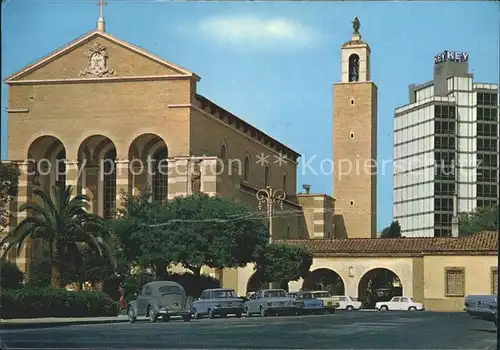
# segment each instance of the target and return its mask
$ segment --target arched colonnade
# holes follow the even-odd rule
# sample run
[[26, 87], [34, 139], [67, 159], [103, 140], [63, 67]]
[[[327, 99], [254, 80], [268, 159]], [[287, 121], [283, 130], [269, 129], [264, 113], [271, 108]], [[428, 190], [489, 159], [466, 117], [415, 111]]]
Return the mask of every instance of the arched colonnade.
[[48, 190], [57, 183], [73, 186], [73, 194], [83, 194], [88, 195], [92, 212], [107, 218], [115, 215], [122, 193], [131, 194], [151, 193], [156, 200], [168, 199], [169, 193], [169, 175], [171, 175], [168, 147], [166, 141], [158, 135], [147, 133], [136, 137], [129, 145], [124, 157], [118, 157], [117, 146], [109, 137], [97, 134], [86, 137], [78, 146], [76, 151], [69, 151], [59, 138], [49, 135], [41, 136], [32, 141], [27, 150], [26, 159], [17, 163], [21, 171], [20, 186], [24, 187], [18, 197], [19, 206], [27, 201], [34, 200], [33, 191], [36, 187]]

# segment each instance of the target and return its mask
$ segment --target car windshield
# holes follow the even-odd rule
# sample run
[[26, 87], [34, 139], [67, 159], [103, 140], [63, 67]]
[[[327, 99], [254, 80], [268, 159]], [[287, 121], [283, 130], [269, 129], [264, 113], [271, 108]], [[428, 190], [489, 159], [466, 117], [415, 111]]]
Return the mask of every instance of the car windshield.
[[183, 294], [181, 290], [177, 287], [175, 286], [162, 286], [158, 288], [158, 290], [162, 295], [165, 294]]
[[264, 296], [265, 298], [282, 297], [287, 297], [287, 295], [285, 291], [283, 290], [272, 290], [264, 292]]
[[223, 290], [219, 291], [214, 291], [213, 293], [213, 297], [216, 298], [236, 298], [237, 296], [234, 290]]

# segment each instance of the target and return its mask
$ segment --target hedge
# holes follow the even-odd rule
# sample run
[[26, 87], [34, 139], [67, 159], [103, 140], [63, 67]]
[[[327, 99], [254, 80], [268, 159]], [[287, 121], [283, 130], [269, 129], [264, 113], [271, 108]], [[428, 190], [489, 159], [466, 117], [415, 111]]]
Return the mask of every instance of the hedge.
[[21, 318], [64, 317], [86, 317], [117, 316], [119, 311], [119, 304], [105, 294], [100, 292], [88, 292], [68, 291], [64, 289], [38, 288], [23, 288], [23, 289], [3, 291], [0, 292], [0, 318], [4, 319]]
[[8, 261], [0, 261], [0, 288], [3, 290], [19, 289], [23, 287], [24, 274], [18, 267], [15, 263]]

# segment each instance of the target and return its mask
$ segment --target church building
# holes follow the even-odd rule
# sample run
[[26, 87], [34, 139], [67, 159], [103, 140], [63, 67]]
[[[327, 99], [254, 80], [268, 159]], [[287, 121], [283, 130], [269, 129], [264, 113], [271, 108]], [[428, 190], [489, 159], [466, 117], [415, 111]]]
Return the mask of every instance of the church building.
[[[374, 275], [392, 273], [403, 295], [428, 305], [428, 309], [453, 310], [462, 309], [465, 295], [473, 293], [489, 294], [497, 288], [496, 253], [497, 233], [486, 232], [463, 238], [376, 239], [377, 195], [377, 88], [370, 77], [370, 46], [361, 40], [359, 19], [354, 20], [352, 38], [342, 46], [341, 79], [333, 88], [334, 137], [333, 142], [334, 163], [345, 161], [369, 170], [360, 172], [336, 169], [334, 175], [334, 195], [309, 193], [309, 186], [304, 193], [297, 193], [297, 162], [300, 154], [197, 92], [198, 75], [106, 32], [104, 20], [101, 15], [97, 28], [7, 78], [8, 90], [8, 161], [20, 169], [18, 198], [10, 203], [10, 227], [14, 227], [27, 216], [18, 210], [22, 204], [34, 200], [33, 190], [38, 187], [46, 189], [59, 182], [72, 186], [75, 192], [89, 196], [92, 212], [107, 218], [113, 217], [121, 204], [121, 194], [137, 195], [150, 190], [156, 200], [162, 200], [201, 192], [247, 203], [258, 212], [257, 192], [265, 188], [283, 192], [284, 215], [275, 215], [272, 227], [272, 241], [307, 246], [315, 256], [310, 275], [304, 280], [289, 282], [289, 290], [318, 288], [318, 280], [329, 276], [341, 286], [338, 292], [364, 301]], [[220, 271], [202, 270], [218, 278], [223, 286], [233, 288], [240, 296], [257, 287], [252, 265], [243, 268]], [[12, 251], [8, 257], [29, 273], [33, 242], [27, 242], [19, 257]]]
[[[17, 199], [11, 205], [11, 228], [21, 221], [27, 213], [18, 211], [22, 204], [33, 199], [33, 188], [40, 187], [48, 190], [59, 181], [72, 186], [76, 192], [90, 197], [91, 211], [106, 218], [112, 217], [121, 203], [122, 193], [137, 195], [144, 191], [151, 191], [157, 200], [168, 199], [197, 192], [222, 196], [247, 203], [258, 210], [257, 191], [269, 186], [285, 193], [283, 211], [294, 214], [273, 219], [273, 239], [320, 237], [334, 237], [333, 215], [334, 199], [326, 194], [296, 194], [298, 153], [197, 92], [198, 75], [176, 64], [169, 62], [106, 32], [104, 19], [100, 16], [97, 28], [5, 79], [9, 86], [8, 115], [9, 121], [8, 160], [19, 168], [21, 173]], [[10, 256], [25, 270], [29, 270], [30, 241], [20, 257]]]

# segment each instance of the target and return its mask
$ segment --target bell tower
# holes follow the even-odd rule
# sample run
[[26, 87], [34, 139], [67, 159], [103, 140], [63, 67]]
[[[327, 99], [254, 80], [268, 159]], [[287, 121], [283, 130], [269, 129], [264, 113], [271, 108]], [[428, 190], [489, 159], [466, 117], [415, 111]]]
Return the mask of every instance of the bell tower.
[[333, 147], [334, 163], [333, 196], [336, 200], [335, 221], [335, 229], [336, 237], [343, 238], [376, 238], [377, 202], [377, 111], [378, 90], [376, 86], [370, 79], [370, 46], [362, 40], [359, 30], [361, 24], [356, 16], [353, 22], [353, 31], [351, 40], [345, 43], [341, 48], [342, 66], [341, 82], [334, 84], [333, 128]]

